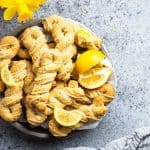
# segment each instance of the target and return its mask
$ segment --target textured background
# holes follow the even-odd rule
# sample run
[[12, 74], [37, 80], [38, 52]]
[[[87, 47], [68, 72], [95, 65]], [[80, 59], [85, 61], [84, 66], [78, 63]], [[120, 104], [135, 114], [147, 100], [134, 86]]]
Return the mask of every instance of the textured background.
[[[35, 18], [39, 18], [54, 14], [59, 14], [63, 16], [68, 17], [83, 23], [88, 27], [89, 27], [104, 39], [109, 52], [111, 55], [116, 72], [118, 81], [117, 92], [117, 98], [111, 105], [108, 113], [101, 123], [96, 129], [73, 134], [69, 137], [62, 139], [50, 139], [46, 141], [27, 137], [17, 131], [7, 123], [0, 121], [0, 150], [51, 150], [61, 149], [65, 147], [85, 146], [98, 147], [102, 146], [111, 141], [120, 137], [128, 134], [136, 128], [150, 125], [150, 101], [149, 97], [150, 93], [150, 21], [150, 0], [77, 0], [49, 0], [36, 14]], [[17, 27], [24, 26], [13, 21], [9, 22], [2, 21], [2, 17], [0, 17], [0, 37], [12, 33]], [[2, 12], [0, 12], [0, 16], [2, 16]]]

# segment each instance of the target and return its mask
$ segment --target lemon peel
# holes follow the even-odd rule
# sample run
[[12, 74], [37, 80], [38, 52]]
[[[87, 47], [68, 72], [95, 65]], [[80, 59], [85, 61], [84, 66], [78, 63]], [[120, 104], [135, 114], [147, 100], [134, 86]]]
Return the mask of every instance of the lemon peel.
[[67, 127], [75, 125], [81, 121], [82, 117], [82, 112], [78, 110], [72, 110], [68, 111], [64, 109], [60, 108], [55, 108], [54, 111], [54, 117], [57, 122], [61, 125]]
[[100, 87], [105, 84], [108, 80], [111, 74], [112, 74], [112, 70], [110, 68], [104, 67], [102, 68], [93, 68], [86, 72], [79, 74], [79, 83], [84, 87], [88, 89], [94, 89]]
[[78, 73], [86, 72], [87, 71], [98, 64], [103, 60], [104, 60], [105, 56], [101, 51], [92, 49], [90, 50], [89, 50], [85, 52], [78, 56], [78, 57], [75, 64], [76, 70]]

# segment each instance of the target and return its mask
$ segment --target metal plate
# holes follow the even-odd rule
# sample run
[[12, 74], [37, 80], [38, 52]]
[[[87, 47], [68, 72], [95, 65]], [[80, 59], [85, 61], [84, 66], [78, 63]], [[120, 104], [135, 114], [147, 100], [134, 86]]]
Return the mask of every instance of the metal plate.
[[[51, 136], [47, 129], [45, 129], [41, 127], [31, 127], [28, 123], [18, 122], [14, 122], [16, 123], [11, 123], [11, 125], [15, 127], [17, 129], [23, 133], [28, 135], [31, 136], [39, 138], [41, 138], [45, 139], [51, 137]], [[17, 29], [13, 35], [17, 35], [18, 36], [25, 28], [35, 25], [41, 26], [40, 25], [41, 20], [36, 20], [29, 24], [26, 24], [22, 26], [18, 29], [17, 27]], [[116, 90], [116, 78], [114, 68], [113, 66], [113, 73], [111, 79], [111, 84], [112, 82], [115, 88], [115, 92]], [[102, 50], [108, 58], [110, 61], [111, 62], [112, 62], [109, 54], [107, 50], [104, 45], [103, 43], [102, 48]], [[98, 36], [94, 33], [88, 28], [82, 24], [78, 22], [81, 27], [82, 27], [86, 29], [92, 33], [92, 34]], [[104, 116], [99, 120], [99, 121], [95, 123], [95, 127], [94, 128], [98, 125]], [[91, 129], [93, 128], [85, 127], [84, 129], [84, 127], [80, 130]], [[76, 22], [70, 19], [66, 19], [69, 21]]]

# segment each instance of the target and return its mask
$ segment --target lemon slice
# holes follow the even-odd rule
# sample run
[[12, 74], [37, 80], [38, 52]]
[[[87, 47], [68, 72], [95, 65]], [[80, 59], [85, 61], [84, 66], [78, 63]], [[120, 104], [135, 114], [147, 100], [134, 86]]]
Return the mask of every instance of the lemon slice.
[[108, 80], [111, 74], [112, 74], [112, 70], [110, 68], [104, 67], [102, 68], [93, 68], [88, 71], [84, 73], [80, 73], [79, 76], [79, 83], [84, 87], [88, 89], [94, 89], [100, 87], [105, 84]]
[[11, 73], [8, 68], [8, 65], [4, 65], [1, 69], [1, 78], [4, 83], [8, 86], [17, 86], [17, 84], [14, 79]]
[[98, 64], [103, 60], [104, 60], [105, 56], [102, 52], [97, 50], [92, 49], [90, 50], [89, 50], [85, 52], [80, 55], [79, 56], [76, 61], [75, 68], [76, 66], [76, 71], [79, 73], [85, 72], [92, 68]]
[[68, 111], [61, 108], [55, 108], [54, 111], [54, 117], [57, 122], [61, 125], [66, 127], [73, 126], [80, 122], [82, 118], [82, 112], [77, 110], [74, 110]]

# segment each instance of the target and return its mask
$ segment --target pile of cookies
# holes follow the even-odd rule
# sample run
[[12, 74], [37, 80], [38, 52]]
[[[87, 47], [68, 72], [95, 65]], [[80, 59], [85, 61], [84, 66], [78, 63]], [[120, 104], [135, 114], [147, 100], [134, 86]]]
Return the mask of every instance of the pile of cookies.
[[40, 126], [46, 122], [49, 122], [49, 130], [51, 134], [57, 137], [64, 137], [74, 130], [76, 130], [88, 122], [99, 120], [106, 112], [106, 105], [113, 100], [115, 93], [113, 85], [108, 82], [112, 72], [112, 68], [105, 63], [106, 57], [100, 50], [103, 42], [98, 38], [82, 27], [77, 23], [55, 15], [42, 20], [42, 26], [33, 26], [26, 29], [17, 37], [11, 36], [6, 36], [0, 39], [0, 91], [3, 96], [0, 101], [0, 117], [4, 120], [10, 122], [15, 122], [20, 119], [24, 109], [25, 111], [27, 122], [33, 126]]

